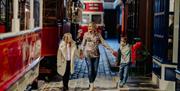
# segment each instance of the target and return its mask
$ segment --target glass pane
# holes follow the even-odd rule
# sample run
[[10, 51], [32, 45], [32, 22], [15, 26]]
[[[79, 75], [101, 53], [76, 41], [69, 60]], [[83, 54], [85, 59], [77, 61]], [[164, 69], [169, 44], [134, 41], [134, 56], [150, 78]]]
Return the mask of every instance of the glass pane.
[[170, 12], [174, 12], [174, 0], [169, 0], [170, 4], [169, 2], [169, 10]]
[[174, 23], [174, 16], [173, 15], [169, 15], [169, 22], [168, 35], [168, 59], [169, 61], [172, 60], [173, 48], [173, 37]]
[[39, 22], [40, 14], [40, 4], [39, 0], [34, 0], [34, 25], [35, 27], [39, 27], [39, 26], [40, 20]]
[[0, 33], [9, 32], [11, 31], [11, 20], [13, 16], [12, 15], [12, 11], [13, 13], [12, 8], [12, 1], [8, 0], [0, 0]]
[[101, 24], [101, 15], [92, 15], [92, 22], [95, 22], [97, 24]]
[[20, 8], [19, 12], [20, 24], [20, 30], [25, 30], [29, 29], [30, 25], [29, 27], [30, 17], [30, 0], [19, 0], [19, 10]]
[[82, 24], [88, 24], [90, 22], [90, 18], [88, 14], [83, 14], [82, 17]]
[[1, 7], [0, 14], [0, 24], [4, 24], [5, 22], [5, 8], [6, 10], [4, 3], [6, 3], [5, 0], [2, 0], [0, 3], [0, 9]]
[[[180, 72], [180, 36], [179, 34], [179, 39], [178, 52], [178, 69]], [[179, 32], [180, 30], [180, 12], [179, 14]], [[180, 80], [179, 83], [180, 84]], [[180, 87], [180, 85], [178, 86]], [[180, 8], [180, 7], [179, 6], [179, 8]]]

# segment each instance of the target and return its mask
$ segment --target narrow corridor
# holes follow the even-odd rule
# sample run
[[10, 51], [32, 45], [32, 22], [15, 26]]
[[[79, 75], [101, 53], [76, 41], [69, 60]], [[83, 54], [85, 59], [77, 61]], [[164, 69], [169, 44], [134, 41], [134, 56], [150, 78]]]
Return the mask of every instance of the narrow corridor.
[[[138, 76], [139, 77], [131, 76], [129, 78], [127, 84], [124, 88], [120, 88], [120, 89], [117, 88], [118, 84], [117, 85], [119, 77], [117, 76], [119, 75], [118, 72], [112, 72], [109, 67], [108, 61], [111, 60], [111, 63], [115, 61], [115, 57], [113, 57], [107, 50], [107, 54], [109, 55], [106, 56], [104, 48], [101, 46], [99, 46], [101, 55], [99, 66], [98, 73], [97, 77], [95, 81], [95, 91], [117, 91], [121, 90], [126, 91], [159, 91], [151, 82], [151, 78], [146, 77], [142, 77]], [[85, 60], [76, 60], [75, 65], [75, 72], [71, 77], [71, 79], [69, 83], [70, 91], [88, 91], [89, 86], [88, 77], [88, 72], [86, 67]], [[59, 91], [62, 87], [62, 83], [61, 81], [45, 82], [41, 80], [38, 82], [39, 88], [38, 90], [43, 91]], [[119, 43], [115, 40], [106, 40], [109, 45], [115, 50], [116, 50], [117, 52]]]
[[[0, 0], [0, 61], [0, 91], [60, 91], [68, 89], [66, 78], [69, 79], [69, 70], [73, 71], [72, 67], [75, 68], [75, 73], [70, 76], [69, 91], [86, 91], [90, 88], [93, 88], [93, 82], [95, 83], [95, 91], [180, 91], [180, 0]], [[87, 53], [78, 53], [82, 56], [88, 54], [91, 64], [87, 66], [85, 60], [75, 59], [75, 65], [73, 64], [75, 51], [70, 48], [75, 49], [76, 45], [68, 46], [75, 43], [68, 39], [76, 41], [77, 44], [81, 44], [83, 39], [86, 47], [88, 43], [89, 48], [83, 48]], [[118, 84], [119, 76], [119, 66], [117, 64], [116, 59], [113, 55], [118, 56], [122, 68], [121, 73], [125, 73], [123, 76], [126, 80], [126, 73], [130, 73], [126, 84], [124, 85], [125, 80], [122, 80], [120, 85]], [[111, 50], [112, 54], [107, 50], [102, 47], [99, 43], [103, 43], [99, 34], [103, 37], [111, 47], [115, 50]], [[87, 67], [92, 67], [90, 76], [92, 78], [90, 87], [89, 85], [88, 72]], [[62, 40], [66, 41], [62, 51], [60, 50], [63, 56], [59, 56], [59, 49], [63, 48], [60, 46], [60, 44]], [[68, 75], [64, 75], [64, 88], [62, 82], [62, 76], [65, 70]], [[119, 43], [123, 38], [126, 43], [121, 42], [121, 50], [119, 50]], [[130, 47], [127, 44], [127, 51], [124, 45], [128, 43]], [[94, 78], [98, 70], [97, 76], [94, 82]], [[87, 31], [89, 36], [84, 36]], [[96, 61], [95, 57], [101, 58]], [[65, 38], [67, 32], [69, 37]], [[100, 67], [97, 68], [97, 61]], [[64, 60], [70, 61], [71, 62], [62, 61]], [[130, 67], [126, 65], [130, 63]], [[122, 85], [124, 87], [117, 88]], [[119, 51], [120, 56], [116, 51]], [[68, 66], [70, 62], [72, 65]], [[97, 46], [99, 46], [99, 51]]]

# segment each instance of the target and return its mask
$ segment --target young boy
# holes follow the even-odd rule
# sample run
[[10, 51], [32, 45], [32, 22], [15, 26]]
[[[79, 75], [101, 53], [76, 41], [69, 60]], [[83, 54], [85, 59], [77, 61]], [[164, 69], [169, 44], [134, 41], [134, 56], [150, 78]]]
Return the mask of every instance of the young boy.
[[129, 44], [127, 42], [127, 37], [123, 37], [121, 38], [120, 49], [120, 53], [121, 55], [119, 61], [120, 59], [120, 76], [119, 87], [123, 87], [126, 82], [128, 77], [128, 73], [130, 61], [131, 59], [130, 58], [130, 54], [131, 52]]

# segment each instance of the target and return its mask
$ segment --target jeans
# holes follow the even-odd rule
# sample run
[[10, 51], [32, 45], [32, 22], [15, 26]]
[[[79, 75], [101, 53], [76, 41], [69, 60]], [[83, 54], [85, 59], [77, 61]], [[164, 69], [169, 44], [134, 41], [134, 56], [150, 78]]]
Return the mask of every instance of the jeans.
[[127, 81], [128, 76], [129, 64], [125, 63], [121, 63], [120, 66], [120, 73], [119, 71], [120, 75], [120, 80], [119, 84], [122, 85], [124, 85]]
[[95, 58], [86, 57], [85, 60], [86, 58], [86, 62], [88, 70], [88, 74], [89, 82], [92, 83], [94, 82], [97, 75], [98, 68], [99, 62], [99, 57]]

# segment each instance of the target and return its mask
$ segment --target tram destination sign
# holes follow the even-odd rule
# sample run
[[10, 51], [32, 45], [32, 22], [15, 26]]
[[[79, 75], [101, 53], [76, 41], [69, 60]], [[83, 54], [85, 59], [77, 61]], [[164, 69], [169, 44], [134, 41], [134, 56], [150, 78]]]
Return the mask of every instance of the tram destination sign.
[[103, 10], [103, 4], [101, 3], [85, 3], [85, 11], [98, 11], [102, 12]]

